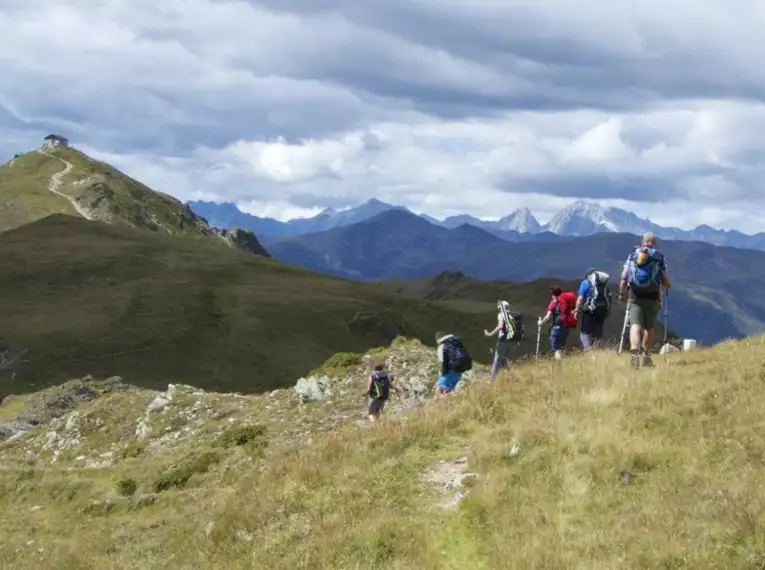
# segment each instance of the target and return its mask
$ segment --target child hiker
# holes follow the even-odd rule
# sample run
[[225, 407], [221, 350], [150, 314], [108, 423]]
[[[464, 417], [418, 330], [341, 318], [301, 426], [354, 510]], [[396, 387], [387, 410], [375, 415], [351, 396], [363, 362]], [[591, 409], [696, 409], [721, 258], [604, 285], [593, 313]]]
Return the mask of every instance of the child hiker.
[[378, 420], [382, 412], [389, 397], [389, 393], [391, 388], [398, 393], [399, 391], [398, 387], [393, 384], [394, 377], [386, 371], [384, 364], [379, 363], [374, 366], [374, 371], [370, 374], [365, 395], [370, 397], [370, 402], [368, 410], [369, 419], [374, 422]]

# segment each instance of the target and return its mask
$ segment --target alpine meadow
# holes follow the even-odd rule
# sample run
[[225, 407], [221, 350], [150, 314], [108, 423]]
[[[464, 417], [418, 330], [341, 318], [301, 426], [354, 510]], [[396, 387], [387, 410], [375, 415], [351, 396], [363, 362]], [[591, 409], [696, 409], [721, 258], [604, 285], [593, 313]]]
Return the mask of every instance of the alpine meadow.
[[0, 500], [0, 570], [765, 570], [765, 296], [765, 166], [765, 80], [758, 55], [765, 52], [765, 7], [756, 0], [692, 2], [534, 2], [189, 0], [156, 2], [0, 1]]

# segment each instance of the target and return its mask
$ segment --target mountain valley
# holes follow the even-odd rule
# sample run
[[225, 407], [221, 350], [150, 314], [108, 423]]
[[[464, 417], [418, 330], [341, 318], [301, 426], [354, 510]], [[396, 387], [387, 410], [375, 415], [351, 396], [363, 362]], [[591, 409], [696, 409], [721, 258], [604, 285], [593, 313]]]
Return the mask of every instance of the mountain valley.
[[[313, 234], [269, 241], [266, 247], [274, 258], [325, 273], [360, 280], [424, 278], [444, 271], [461, 271], [472, 277], [486, 281], [498, 279], [510, 281], [581, 279], [587, 267], [596, 266], [610, 273], [613, 283], [617, 281], [628, 253], [638, 242], [637, 235], [605, 233], [550, 242], [519, 242], [511, 243], [477, 227], [465, 224], [451, 230], [434, 225], [413, 214], [398, 210], [391, 210], [359, 223]], [[714, 246], [700, 242], [662, 241], [659, 247], [667, 256], [673, 287], [670, 297], [672, 329], [679, 334], [710, 344], [729, 338], [739, 338], [765, 331], [765, 303], [749, 294], [750, 289], [765, 286], [765, 252]]]

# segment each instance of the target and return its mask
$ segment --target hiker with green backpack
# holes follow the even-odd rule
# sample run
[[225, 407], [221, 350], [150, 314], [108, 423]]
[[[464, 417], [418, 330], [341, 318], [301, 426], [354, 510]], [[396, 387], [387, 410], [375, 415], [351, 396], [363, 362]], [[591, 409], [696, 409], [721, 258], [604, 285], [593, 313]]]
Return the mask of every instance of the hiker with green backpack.
[[663, 290], [671, 288], [665, 256], [656, 249], [656, 236], [651, 232], [647, 232], [642, 235], [641, 245], [633, 249], [626, 261], [622, 272], [619, 293], [620, 300], [627, 301], [627, 312], [630, 329], [631, 365], [635, 368], [652, 365], [649, 350], [651, 345], [656, 318], [662, 306]]
[[393, 384], [394, 377], [386, 371], [384, 364], [380, 363], [375, 365], [373, 373], [369, 377], [367, 389], [364, 395], [370, 397], [370, 402], [368, 410], [369, 419], [374, 422], [378, 420], [389, 398], [391, 388], [398, 393], [399, 391], [398, 387]]
[[498, 337], [494, 350], [492, 367], [490, 377], [491, 381], [495, 379], [499, 369], [509, 366], [509, 355], [512, 344], [518, 346], [523, 335], [523, 329], [521, 315], [511, 310], [508, 301], [498, 301], [497, 326], [491, 331], [484, 330], [485, 336], [490, 337], [497, 333]]

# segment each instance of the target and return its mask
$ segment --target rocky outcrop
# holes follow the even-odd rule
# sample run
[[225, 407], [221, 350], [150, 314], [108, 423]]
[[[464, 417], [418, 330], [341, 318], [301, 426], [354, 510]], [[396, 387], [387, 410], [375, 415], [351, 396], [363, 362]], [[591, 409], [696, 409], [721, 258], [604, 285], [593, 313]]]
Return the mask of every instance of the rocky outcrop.
[[252, 231], [236, 228], [228, 230], [224, 229], [213, 228], [214, 233], [229, 245], [261, 256], [270, 258], [270, 254], [266, 250], [260, 243], [255, 235]]
[[[138, 389], [116, 376], [100, 382], [89, 376], [24, 397], [24, 405], [17, 414], [0, 424], [0, 440], [19, 442], [32, 454], [53, 454], [51, 460], [59, 461], [59, 457], [85, 457], [80, 462], [99, 465], [129, 453], [131, 446], [139, 446], [148, 450], [165, 450], [177, 448], [195, 440], [202, 433], [221, 434], [226, 428], [259, 424], [267, 426], [270, 440], [284, 444], [300, 444], [320, 432], [332, 431], [341, 424], [357, 422], [366, 426], [366, 400], [363, 396], [370, 373], [375, 363], [384, 361], [389, 372], [393, 374], [398, 391], [392, 393], [385, 415], [396, 415], [431, 402], [438, 370], [434, 349], [417, 342], [397, 338], [389, 348], [372, 350], [345, 368], [322, 371], [298, 380], [293, 389], [282, 389], [258, 396], [211, 393], [189, 386], [171, 383], [165, 392]], [[474, 369], [465, 374], [456, 391], [462, 391], [473, 382], [488, 379], [489, 369], [481, 364], [474, 364]], [[99, 433], [97, 449], [89, 449], [88, 434]], [[104, 448], [111, 432], [122, 434]]]

